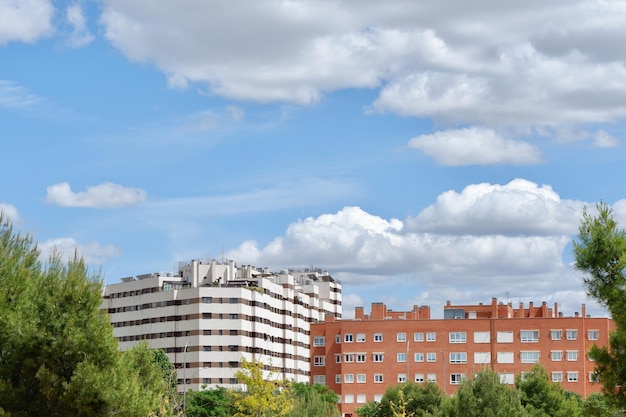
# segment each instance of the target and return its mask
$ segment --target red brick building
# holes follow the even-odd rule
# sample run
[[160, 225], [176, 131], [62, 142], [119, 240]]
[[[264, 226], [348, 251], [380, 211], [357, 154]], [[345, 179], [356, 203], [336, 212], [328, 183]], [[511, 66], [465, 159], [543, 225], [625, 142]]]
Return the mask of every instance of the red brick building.
[[560, 383], [567, 390], [585, 396], [602, 388], [595, 380], [593, 363], [586, 354], [593, 344], [608, 346], [609, 332], [615, 328], [610, 318], [593, 318], [586, 315], [585, 305], [572, 316], [565, 316], [559, 312], [556, 304], [550, 309], [545, 302], [538, 306], [521, 304], [516, 308], [511, 304], [499, 303], [494, 297], [490, 304], [466, 305], [445, 305], [443, 319], [431, 319], [429, 306], [415, 306], [412, 311], [400, 312], [389, 310], [383, 303], [372, 303], [370, 315], [365, 315], [363, 307], [356, 307], [354, 320], [335, 320], [331, 317], [324, 322], [311, 325], [312, 350], [311, 359], [312, 382], [326, 384], [341, 397], [340, 409], [344, 417], [356, 416], [355, 409], [372, 400], [380, 400], [387, 387], [409, 380], [417, 382], [435, 381], [449, 394], [454, 393], [462, 380], [484, 367], [490, 367], [499, 374], [504, 383], [513, 384], [516, 374], [530, 370], [535, 363], [541, 363], [547, 370], [553, 381]]

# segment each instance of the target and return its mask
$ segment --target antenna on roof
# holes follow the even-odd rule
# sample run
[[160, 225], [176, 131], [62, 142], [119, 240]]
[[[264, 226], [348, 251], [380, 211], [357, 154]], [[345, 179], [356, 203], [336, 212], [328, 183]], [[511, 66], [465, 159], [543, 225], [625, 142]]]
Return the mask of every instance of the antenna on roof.
[[224, 261], [224, 252], [223, 245], [222, 243], [221, 250], [221, 262], [223, 265]]

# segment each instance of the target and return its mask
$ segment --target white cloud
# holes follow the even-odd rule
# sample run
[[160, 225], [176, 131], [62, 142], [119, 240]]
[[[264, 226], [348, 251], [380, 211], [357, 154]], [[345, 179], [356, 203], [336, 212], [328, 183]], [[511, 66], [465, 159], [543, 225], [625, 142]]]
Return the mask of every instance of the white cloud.
[[474, 165], [493, 165], [506, 164], [517, 165], [538, 163], [541, 159], [540, 150], [526, 142], [504, 138], [493, 130], [477, 127], [440, 131], [433, 134], [421, 135], [410, 140], [408, 146], [419, 150], [432, 157], [441, 165], [451, 166]]
[[603, 130], [598, 130], [593, 136], [593, 142], [595, 146], [600, 147], [614, 147], [618, 146], [620, 142], [619, 139], [611, 135]]
[[112, 245], [102, 245], [97, 242], [78, 243], [74, 238], [57, 238], [37, 244], [41, 253], [40, 257], [43, 262], [47, 261], [49, 257], [55, 250], [60, 252], [62, 259], [66, 262], [74, 256], [75, 252], [84, 259], [87, 264], [94, 265], [101, 265], [111, 258], [121, 256], [122, 252], [120, 249]]
[[18, 41], [32, 43], [43, 37], [51, 35], [54, 31], [52, 20], [54, 13], [54, 8], [51, 0], [0, 0], [0, 45], [5, 44], [11, 41]]
[[[584, 203], [560, 198], [549, 186], [541, 186], [518, 178], [505, 185], [479, 184], [467, 186], [461, 193], [451, 191], [441, 194], [436, 202], [414, 217], [406, 220], [386, 219], [370, 214], [357, 207], [347, 207], [335, 213], [306, 218], [290, 224], [283, 235], [262, 246], [254, 241], [243, 242], [240, 246], [226, 253], [226, 257], [242, 263], [280, 267], [287, 264], [297, 267], [318, 266], [331, 271], [334, 277], [351, 287], [367, 285], [378, 302], [399, 297], [407, 301], [406, 292], [411, 292], [419, 299], [417, 304], [428, 304], [436, 308], [448, 299], [458, 302], [488, 302], [494, 295], [503, 299], [507, 293], [513, 299], [556, 300], [554, 294], [564, 288], [578, 289], [580, 295], [576, 300], [584, 300], [584, 290], [580, 274], [564, 261], [565, 252], [575, 235]], [[410, 299], [405, 308], [410, 308], [416, 299]]]
[[82, 47], [92, 42], [96, 38], [88, 31], [86, 19], [80, 4], [75, 3], [68, 6], [66, 10], [66, 18], [67, 22], [72, 29], [71, 33], [66, 41], [67, 45], [73, 48], [77, 48]]
[[550, 186], [544, 185], [540, 186], [527, 180], [517, 179], [503, 185], [486, 183], [469, 185], [459, 193], [453, 190], [447, 191], [438, 196], [437, 201], [423, 210], [417, 217], [407, 219], [406, 225], [409, 230], [419, 232], [457, 234], [489, 234], [554, 236], [571, 235], [577, 232], [578, 223], [585, 203], [580, 201], [562, 200]]
[[46, 202], [64, 207], [112, 208], [133, 205], [145, 201], [147, 197], [146, 191], [136, 188], [125, 187], [117, 184], [109, 183], [104, 183], [96, 186], [88, 187], [86, 192], [73, 193], [68, 183], [59, 183], [47, 187]]
[[[626, 37], [626, 9], [622, 3], [596, 0], [536, 2], [514, 0], [504, 3], [472, 2], [471, 6], [449, 1], [332, 2], [328, 1], [298, 3], [273, 0], [257, 4], [234, 0], [207, 3], [201, 0], [156, 3], [144, 0], [105, 0], [102, 19], [107, 39], [131, 60], [153, 63], [167, 75], [170, 85], [185, 88], [192, 84], [216, 94], [240, 100], [285, 101], [305, 104], [319, 101], [326, 92], [350, 88], [381, 89], [370, 110], [430, 118], [443, 127], [476, 126], [550, 131], [565, 126], [612, 122], [626, 117], [626, 54], [615, 40]], [[595, 138], [596, 145], [606, 146], [615, 142], [604, 136]]]
[[22, 86], [12, 81], [6, 80], [0, 80], [0, 107], [11, 109], [26, 109], [34, 107], [44, 102], [42, 98], [30, 92]]
[[19, 216], [18, 211], [15, 206], [11, 205], [12, 204], [2, 203], [0, 201], [0, 214], [1, 214], [7, 218], [14, 224], [18, 223], [20, 219]]

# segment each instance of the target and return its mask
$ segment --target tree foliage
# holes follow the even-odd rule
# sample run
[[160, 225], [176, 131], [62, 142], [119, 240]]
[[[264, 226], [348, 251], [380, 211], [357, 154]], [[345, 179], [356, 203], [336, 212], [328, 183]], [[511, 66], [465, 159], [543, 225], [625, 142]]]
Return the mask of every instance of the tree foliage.
[[185, 414], [189, 417], [232, 417], [235, 413], [234, 402], [234, 398], [230, 391], [223, 387], [216, 387], [218, 388], [198, 391], [189, 391], [187, 394], [187, 401]]
[[443, 397], [443, 393], [437, 384], [432, 382], [427, 382], [423, 384], [408, 382], [388, 388], [382, 398], [380, 404], [380, 412], [382, 416], [391, 416], [395, 413], [403, 413], [408, 416], [423, 417], [432, 415], [435, 410], [439, 408]]
[[459, 417], [526, 417], [527, 415], [521, 403], [518, 392], [501, 383], [498, 374], [489, 369], [483, 369], [471, 379], [465, 380], [461, 385], [456, 396], [456, 409], [455, 415]]
[[292, 408], [289, 392], [286, 388], [290, 385], [283, 381], [275, 380], [271, 374], [266, 379], [263, 374], [263, 364], [257, 361], [250, 362], [244, 359], [242, 362], [241, 369], [237, 372], [236, 376], [239, 382], [246, 385], [246, 391], [238, 392], [232, 392], [235, 399], [234, 404], [236, 411], [235, 417], [281, 417], [286, 415]]
[[603, 384], [604, 393], [622, 408], [626, 407], [626, 326], [626, 232], [619, 228], [611, 210], [607, 204], [601, 203], [596, 206], [597, 214], [593, 216], [585, 209], [579, 226], [578, 241], [572, 242], [575, 258], [575, 268], [588, 274], [584, 279], [588, 294], [608, 309], [616, 325], [616, 330], [610, 335], [608, 347], [593, 346], [590, 351], [590, 357], [596, 361], [596, 372]]
[[289, 386], [290, 395], [293, 406], [291, 410], [285, 415], [288, 417], [339, 417], [339, 412], [337, 406], [339, 396], [331, 390], [326, 385], [317, 384], [311, 385], [307, 383], [294, 383]]
[[159, 384], [153, 384], [148, 372], [151, 368], [142, 358], [143, 352], [138, 351], [124, 355], [120, 354], [107, 314], [100, 309], [102, 283], [98, 275], [90, 274], [83, 260], [76, 255], [67, 263], [63, 263], [60, 252], [53, 253], [45, 266], [39, 260], [39, 252], [33, 239], [14, 232], [11, 223], [0, 214], [0, 414], [15, 416], [107, 416], [114, 414], [121, 416], [147, 415], [157, 402], [154, 398], [161, 395]]
[[530, 417], [576, 417], [580, 416], [582, 412], [577, 398], [567, 393], [560, 384], [552, 382], [548, 373], [543, 366], [538, 364], [533, 367], [531, 371], [523, 374], [519, 374], [516, 379], [516, 388], [520, 391], [521, 402]]

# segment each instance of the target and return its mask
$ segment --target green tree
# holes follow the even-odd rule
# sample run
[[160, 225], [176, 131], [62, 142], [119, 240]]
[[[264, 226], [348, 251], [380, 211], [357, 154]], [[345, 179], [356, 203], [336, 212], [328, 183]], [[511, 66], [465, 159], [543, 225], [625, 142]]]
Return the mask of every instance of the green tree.
[[571, 395], [567, 395], [567, 392], [558, 384], [551, 381], [548, 373], [543, 366], [538, 364], [533, 367], [531, 371], [526, 373], [517, 375], [515, 384], [520, 393], [521, 402], [530, 417], [576, 417], [580, 416], [582, 411], [578, 403], [578, 399]]
[[285, 415], [288, 417], [339, 417], [339, 412], [337, 406], [339, 396], [331, 390], [326, 385], [317, 384], [311, 385], [307, 383], [293, 383], [290, 387], [291, 395], [293, 404], [293, 408]]
[[360, 407], [355, 410], [358, 417], [381, 417], [382, 415], [380, 409], [380, 403], [376, 401], [371, 401]]
[[622, 417], [623, 413], [615, 408], [606, 397], [603, 393], [592, 393], [583, 401], [583, 417]]
[[90, 274], [84, 262], [76, 255], [67, 263], [62, 262], [60, 252], [53, 253], [45, 266], [38, 260], [39, 252], [33, 239], [14, 232], [11, 223], [0, 214], [0, 408], [0, 412], [14, 416], [108, 416], [114, 413], [121, 416], [147, 415], [155, 402], [145, 398], [162, 394], [144, 389], [142, 401], [132, 393], [141, 390], [143, 380], [139, 375], [140, 366], [135, 364], [132, 354], [120, 355], [107, 314], [100, 309], [102, 283], [98, 275]]
[[218, 388], [198, 391], [189, 391], [187, 394], [187, 406], [185, 414], [189, 417], [230, 417], [235, 414], [234, 399], [230, 392], [225, 387], [216, 387]]
[[521, 404], [518, 392], [501, 383], [498, 374], [489, 369], [483, 369], [471, 379], [465, 380], [461, 385], [456, 395], [456, 411], [455, 415], [461, 417], [523, 417], [527, 416], [526, 412]]
[[598, 215], [592, 215], [585, 209], [579, 226], [578, 241], [573, 241], [573, 249], [575, 257], [575, 267], [587, 274], [584, 281], [588, 294], [608, 309], [616, 325], [616, 330], [610, 335], [608, 347], [591, 346], [590, 357], [595, 360], [596, 372], [602, 381], [604, 393], [621, 408], [626, 408], [626, 278], [625, 274], [626, 260], [626, 232], [618, 228], [611, 209], [604, 203], [600, 203], [596, 206]]
[[[387, 389], [380, 403], [381, 416], [392, 416], [394, 412], [399, 413], [404, 412], [407, 416], [411, 415], [417, 417], [431, 416], [439, 407], [442, 401], [443, 393], [437, 384], [432, 382], [427, 382], [423, 384], [409, 383], [398, 384]], [[397, 408], [402, 406], [402, 410]]]
[[232, 392], [235, 399], [234, 404], [236, 411], [235, 417], [280, 417], [285, 415], [291, 410], [292, 405], [288, 388], [289, 384], [283, 381], [275, 380], [271, 374], [265, 379], [263, 375], [263, 364], [257, 361], [250, 362], [243, 358], [240, 370], [236, 374], [237, 379], [246, 386], [246, 392]]

